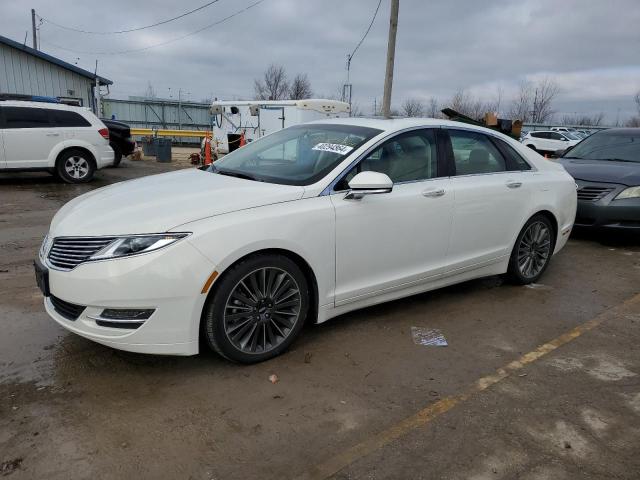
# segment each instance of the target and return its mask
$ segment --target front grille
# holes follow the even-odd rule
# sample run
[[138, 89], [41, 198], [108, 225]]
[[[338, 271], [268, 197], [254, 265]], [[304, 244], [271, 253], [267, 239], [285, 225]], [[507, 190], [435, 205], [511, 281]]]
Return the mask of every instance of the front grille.
[[603, 198], [608, 194], [614, 190], [614, 187], [591, 185], [586, 185], [578, 189], [577, 194], [578, 200], [590, 201], [595, 202]]
[[117, 237], [60, 237], [55, 239], [48, 255], [49, 262], [54, 266], [66, 270], [70, 270], [87, 260], [90, 257], [114, 241]]
[[74, 321], [82, 314], [86, 307], [81, 305], [78, 305], [64, 301], [54, 296], [49, 296], [50, 300], [56, 312], [65, 318], [69, 320]]

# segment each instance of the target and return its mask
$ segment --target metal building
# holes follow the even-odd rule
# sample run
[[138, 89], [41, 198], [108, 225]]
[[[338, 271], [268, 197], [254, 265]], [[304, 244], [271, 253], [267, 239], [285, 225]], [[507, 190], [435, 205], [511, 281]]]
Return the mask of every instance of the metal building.
[[94, 91], [97, 79], [101, 86], [112, 85], [112, 81], [47, 54], [0, 35], [0, 93], [36, 95], [76, 99], [83, 105], [95, 110]]

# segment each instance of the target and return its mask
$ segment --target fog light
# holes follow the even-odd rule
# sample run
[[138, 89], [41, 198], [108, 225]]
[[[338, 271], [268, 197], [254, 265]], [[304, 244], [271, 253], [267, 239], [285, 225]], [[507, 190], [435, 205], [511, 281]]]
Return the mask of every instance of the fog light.
[[139, 321], [148, 319], [154, 313], [155, 309], [105, 309], [99, 316], [104, 319], [119, 320], [130, 320]]

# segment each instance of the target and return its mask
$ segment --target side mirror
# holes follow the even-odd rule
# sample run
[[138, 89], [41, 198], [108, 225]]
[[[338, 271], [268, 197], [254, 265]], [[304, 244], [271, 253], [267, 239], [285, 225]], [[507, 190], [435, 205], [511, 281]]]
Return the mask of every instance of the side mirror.
[[367, 195], [376, 194], [382, 194], [391, 192], [393, 187], [393, 182], [386, 174], [372, 171], [365, 171], [354, 176], [348, 184], [350, 189], [344, 199], [351, 199], [358, 200]]

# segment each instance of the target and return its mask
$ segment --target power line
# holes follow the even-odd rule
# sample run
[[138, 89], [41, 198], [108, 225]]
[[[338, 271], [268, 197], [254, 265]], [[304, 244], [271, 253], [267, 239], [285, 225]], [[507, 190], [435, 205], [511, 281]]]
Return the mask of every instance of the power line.
[[381, 4], [382, 0], [379, 0], [379, 2], [376, 8], [372, 19], [365, 33], [352, 52], [348, 57], [350, 62], [354, 55], [361, 45], [367, 36], [369, 32], [371, 29], [376, 17]]
[[189, 15], [205, 8], [219, 1], [220, 0], [213, 0], [192, 10], [183, 13], [177, 16], [152, 24], [140, 27], [116, 31], [96, 31], [84, 30], [59, 24], [53, 21], [38, 15], [41, 20], [60, 28], [67, 30], [81, 33], [99, 35], [120, 34], [133, 32], [151, 28], [171, 22]]
[[222, 19], [191, 32], [164, 42], [159, 43], [140, 48], [117, 51], [106, 51], [101, 52], [89, 51], [80, 51], [59, 46], [47, 41], [46, 44], [58, 49], [75, 53], [91, 55], [115, 55], [139, 52], [166, 45], [183, 39], [225, 22], [236, 16], [241, 14], [250, 9], [265, 1], [266, 0], [258, 0], [244, 8], [233, 13]]

